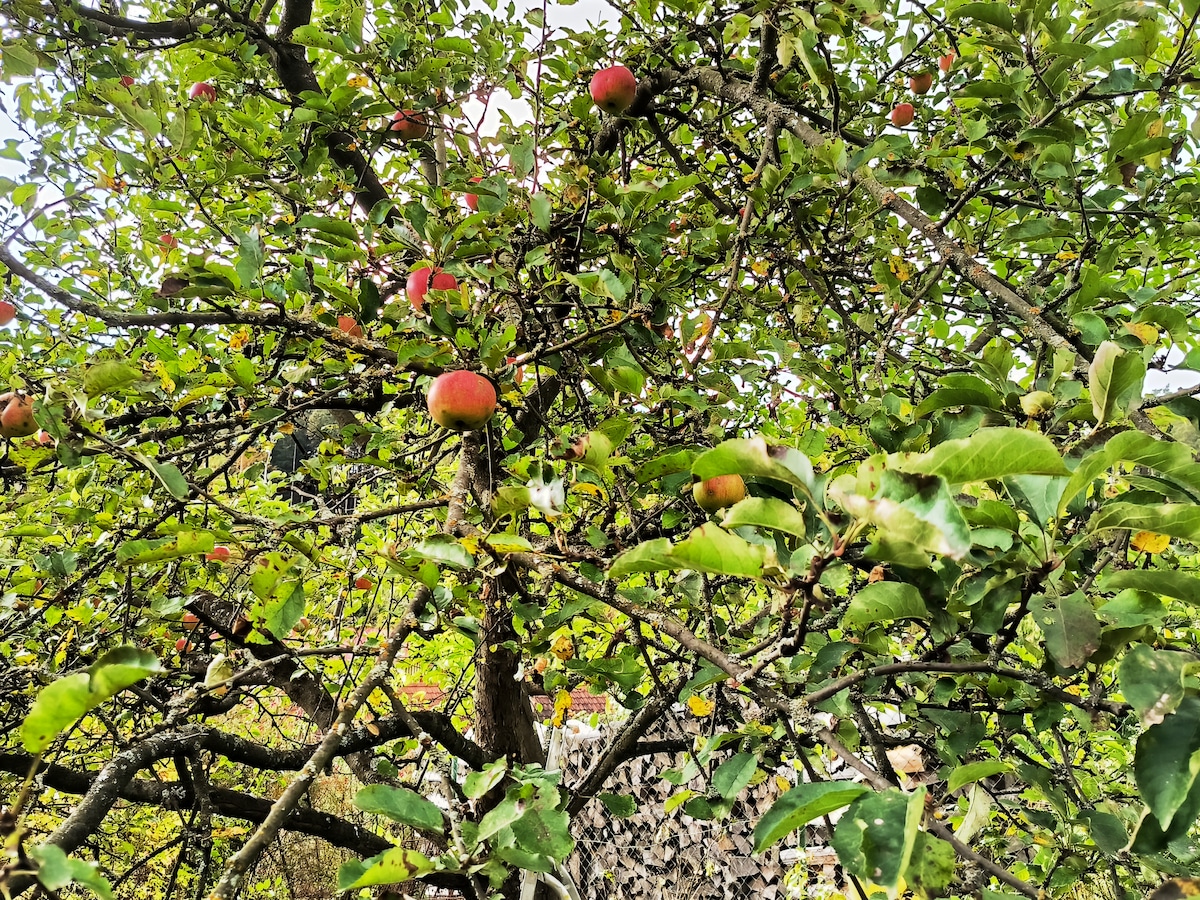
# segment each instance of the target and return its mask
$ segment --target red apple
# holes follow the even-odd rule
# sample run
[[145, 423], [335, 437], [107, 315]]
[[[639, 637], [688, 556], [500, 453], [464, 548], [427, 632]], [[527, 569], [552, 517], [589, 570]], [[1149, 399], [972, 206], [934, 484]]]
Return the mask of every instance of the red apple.
[[609, 114], [616, 115], [625, 112], [633, 103], [637, 89], [637, 80], [631, 71], [622, 64], [608, 68], [599, 70], [593, 76], [590, 83], [590, 94], [596, 105]]
[[7, 301], [0, 301], [0, 326], [6, 325], [13, 321], [16, 315], [16, 309], [15, 305]]
[[704, 511], [712, 513], [735, 504], [746, 497], [746, 491], [743, 479], [737, 473], [715, 477], [695, 483], [692, 488], [693, 499]]
[[948, 73], [952, 67], [956, 57], [954, 51], [939, 57], [939, 68], [943, 74]]
[[190, 642], [186, 637], [181, 637], [176, 642], [175, 647], [178, 653], [183, 653], [190, 651], [193, 648]]
[[214, 86], [206, 82], [198, 82], [193, 84], [189, 91], [189, 98], [193, 100], [201, 99], [207, 102], [214, 102], [217, 98], [217, 91]]
[[452, 274], [439, 271], [435, 274], [433, 269], [429, 267], [423, 267], [410, 273], [406, 283], [406, 294], [413, 309], [419, 313], [423, 310], [426, 295], [429, 290], [456, 290], [458, 286], [457, 280]]
[[228, 546], [216, 545], [213, 551], [205, 554], [206, 561], [210, 562], [223, 563], [227, 561], [231, 558], [231, 552]]
[[120, 77], [120, 84], [127, 89], [132, 87], [136, 83], [134, 78], [130, 76], [126, 75]]
[[392, 116], [393, 120], [389, 128], [399, 140], [406, 142], [425, 138], [429, 131], [428, 125], [422, 115], [416, 111], [408, 109], [398, 111]]
[[473, 431], [482, 428], [495, 412], [497, 401], [496, 391], [489, 380], [473, 372], [467, 371], [455, 371], [442, 374], [434, 380], [427, 394], [427, 408], [436, 423], [446, 428], [457, 431]]
[[373, 582], [368, 577], [357, 577], [354, 583], [354, 589], [361, 591], [365, 591], [370, 590], [373, 586]]
[[192, 612], [185, 612], [182, 617], [181, 622], [182, 626], [185, 630], [192, 631], [199, 627], [200, 623], [200, 619]]
[[930, 91], [933, 83], [933, 76], [931, 72], [924, 72], [910, 77], [909, 81], [910, 87], [914, 94], [922, 95]]
[[179, 245], [178, 239], [172, 234], [168, 233], [163, 233], [158, 240], [161, 245], [168, 250], [178, 249]]
[[[478, 195], [474, 193], [467, 193], [465, 196], [466, 203], [471, 211], [478, 211]], [[476, 184], [482, 182], [482, 177], [478, 176], [475, 176], [469, 179], [469, 183]]]
[[44, 446], [54, 444], [54, 439], [51, 434], [43, 430], [39, 430], [36, 435], [36, 439], [37, 443]]
[[33, 402], [30, 396], [14, 392], [8, 392], [0, 396], [0, 436], [7, 438], [16, 438], [25, 437], [35, 434], [38, 428], [33, 415]]
[[337, 326], [341, 331], [352, 337], [360, 338], [364, 336], [364, 332], [353, 317], [343, 315], [338, 317]]
[[[518, 366], [513, 375], [513, 384], [519, 386], [523, 382], [525, 374], [525, 366]], [[506, 356], [506, 363], [509, 365], [516, 363], [517, 357], [511, 356]]]
[[915, 109], [913, 105], [909, 103], [900, 103], [891, 112], [890, 117], [893, 124], [898, 127], [904, 127], [908, 125], [913, 121], [915, 114]]

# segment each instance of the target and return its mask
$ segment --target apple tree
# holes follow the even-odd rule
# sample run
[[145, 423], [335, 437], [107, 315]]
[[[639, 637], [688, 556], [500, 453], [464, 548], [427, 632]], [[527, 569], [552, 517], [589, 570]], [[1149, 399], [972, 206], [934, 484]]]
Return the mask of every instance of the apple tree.
[[[621, 764], [662, 746], [655, 727], [676, 704], [709, 721], [705, 740], [672, 748], [714, 785], [662, 815], [719, 820], [751, 779], [788, 768], [796, 783], [756, 824], [758, 851], [803, 828], [831, 845], [855, 890], [937, 897], [1127, 896], [1200, 868], [1196, 603], [1200, 602], [1200, 380], [1197, 0], [817, 0], [785, 5], [638, 0], [599, 6], [287, 0], [214, 2], [11, 0], [1, 8], [0, 273], [0, 391], [0, 664], [6, 896], [79, 883], [103, 897], [136, 880], [153, 896], [260, 896], [249, 874], [280, 833], [313, 834], [354, 857], [335, 876], [346, 897], [385, 883], [421, 882], [472, 897], [518, 897], [532, 872], [559, 889], [572, 818], [598, 793], [622, 793]], [[608, 693], [624, 716], [595, 768], [573, 781], [552, 771], [531, 697], [544, 694], [561, 722], [576, 688]], [[357, 810], [317, 811], [305, 798], [330, 772], [354, 777]], [[412, 710], [398, 684], [402, 667], [447, 692], [444, 705]], [[904, 746], [922, 754], [922, 778], [897, 773], [888, 752]]]

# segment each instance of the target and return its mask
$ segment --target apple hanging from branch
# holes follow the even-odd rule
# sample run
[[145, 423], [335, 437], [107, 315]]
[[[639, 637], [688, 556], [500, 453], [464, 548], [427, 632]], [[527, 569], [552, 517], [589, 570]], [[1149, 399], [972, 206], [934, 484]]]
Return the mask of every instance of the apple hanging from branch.
[[696, 482], [692, 488], [693, 499], [705, 512], [714, 513], [721, 509], [732, 506], [746, 497], [745, 483], [739, 474], [727, 474]]
[[399, 141], [406, 142], [423, 139], [428, 135], [429, 127], [424, 117], [417, 111], [409, 109], [394, 112], [389, 130]]
[[480, 429], [489, 421], [496, 409], [497, 395], [494, 387], [489, 380], [473, 372], [462, 370], [442, 374], [435, 379], [430, 387], [426, 397], [428, 411], [436, 423], [450, 430], [467, 432]]
[[197, 82], [190, 87], [189, 94], [189, 98], [193, 100], [200, 99], [210, 103], [216, 101], [217, 97], [217, 91], [214, 85], [207, 82]]
[[11, 391], [0, 395], [0, 436], [11, 439], [31, 436], [39, 430], [34, 418], [32, 398], [28, 395]]
[[453, 291], [458, 289], [458, 282], [454, 275], [427, 267], [423, 267], [410, 273], [406, 283], [406, 294], [412, 308], [420, 314], [423, 310], [426, 295], [430, 289], [437, 291]]
[[631, 70], [621, 64], [596, 71], [592, 78], [589, 87], [590, 94], [596, 105], [610, 115], [618, 115], [626, 111], [633, 103], [637, 89], [637, 81]]

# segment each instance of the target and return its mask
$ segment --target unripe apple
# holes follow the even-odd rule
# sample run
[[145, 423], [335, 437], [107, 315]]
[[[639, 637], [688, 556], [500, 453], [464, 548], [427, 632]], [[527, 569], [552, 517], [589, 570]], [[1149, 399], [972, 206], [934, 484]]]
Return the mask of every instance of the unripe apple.
[[910, 87], [914, 94], [922, 95], [930, 91], [933, 83], [933, 76], [931, 72], [924, 72], [910, 77], [909, 81]]
[[27, 395], [11, 392], [0, 395], [0, 436], [7, 438], [17, 438], [30, 436], [37, 432], [38, 427], [34, 419], [32, 398]]
[[341, 331], [352, 337], [360, 338], [364, 336], [364, 332], [353, 317], [343, 315], [338, 317], [337, 326]]
[[954, 51], [939, 57], [939, 68], [943, 74], [948, 73], [952, 67], [956, 57]]
[[205, 554], [206, 561], [210, 562], [223, 563], [227, 561], [231, 558], [231, 552], [228, 546], [216, 545], [213, 551]]
[[608, 68], [599, 70], [593, 76], [590, 83], [590, 94], [596, 105], [609, 114], [616, 115], [623, 113], [632, 105], [637, 91], [637, 80], [631, 71], [622, 64]]
[[425, 296], [430, 289], [437, 290], [456, 290], [458, 286], [457, 279], [452, 274], [439, 271], [435, 274], [433, 269], [429, 267], [422, 267], [409, 274], [406, 284], [406, 294], [413, 309], [419, 313], [423, 310]]
[[0, 301], [0, 326], [6, 325], [13, 321], [16, 316], [16, 309], [15, 305], [7, 301]]
[[189, 91], [189, 98], [193, 100], [201, 99], [207, 102], [214, 102], [217, 98], [217, 91], [214, 86], [206, 82], [198, 82], [193, 84]]
[[429, 131], [428, 125], [421, 114], [411, 109], [397, 111], [394, 115], [392, 123], [389, 127], [391, 132], [402, 142], [424, 139]]
[[[478, 211], [478, 195], [474, 193], [467, 193], [465, 196], [466, 203], [471, 211]], [[475, 176], [469, 179], [469, 183], [476, 184], [482, 182], [482, 177], [478, 176]]]
[[715, 477], [695, 483], [692, 488], [693, 499], [705, 511], [711, 513], [732, 506], [746, 497], [745, 483], [739, 474], [730, 474]]
[[489, 380], [473, 372], [467, 371], [455, 371], [442, 374], [434, 380], [427, 394], [427, 408], [436, 423], [446, 428], [457, 431], [473, 431], [482, 428], [496, 411], [497, 397], [495, 389]]
[[915, 109], [913, 105], [909, 103], [900, 103], [891, 112], [890, 117], [893, 124], [898, 127], [904, 127], [908, 125], [913, 121], [915, 114]]

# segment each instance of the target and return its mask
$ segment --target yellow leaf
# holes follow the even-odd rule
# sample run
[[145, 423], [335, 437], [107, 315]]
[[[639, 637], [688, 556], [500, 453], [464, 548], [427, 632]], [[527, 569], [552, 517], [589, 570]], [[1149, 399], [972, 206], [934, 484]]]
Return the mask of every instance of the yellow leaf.
[[1058, 261], [1067, 262], [1072, 261], [1078, 258], [1077, 252], [1064, 250], [1056, 254], [1056, 258]]
[[474, 555], [478, 553], [480, 545], [478, 538], [471, 535], [470, 535], [459, 538], [459, 542], [470, 554]]
[[1164, 128], [1164, 119], [1160, 117], [1147, 126], [1147, 137], [1151, 139], [1157, 138], [1162, 135]]
[[1147, 531], [1140, 531], [1133, 536], [1131, 543], [1136, 550], [1150, 554], [1157, 554], [1163, 552], [1168, 546], [1170, 542], [1170, 536]]
[[575, 654], [575, 650], [572, 639], [569, 635], [560, 635], [553, 640], [550, 650], [553, 654], [561, 660], [565, 660], [573, 658]]
[[687, 705], [692, 714], [697, 717], [706, 717], [712, 714], [715, 708], [715, 702], [704, 698], [698, 695], [693, 695], [687, 700]]
[[362, 75], [356, 75], [348, 79], [348, 86], [356, 88], [362, 88], [368, 86], [370, 82], [366, 76]]
[[1141, 322], [1137, 323], [1124, 323], [1124, 328], [1136, 337], [1144, 345], [1148, 346], [1157, 342], [1159, 335], [1158, 329], [1148, 323]]
[[888, 259], [889, 268], [898, 281], [905, 282], [909, 280], [912, 276], [914, 271], [914, 266], [901, 256], [897, 255], [891, 255]]

